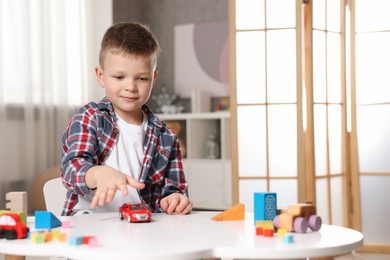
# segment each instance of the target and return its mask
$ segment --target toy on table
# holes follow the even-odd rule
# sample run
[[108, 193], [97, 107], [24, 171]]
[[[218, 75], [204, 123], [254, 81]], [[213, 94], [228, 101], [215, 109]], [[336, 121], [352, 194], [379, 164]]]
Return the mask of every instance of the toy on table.
[[7, 202], [6, 205], [6, 209], [17, 212], [27, 212], [27, 192], [25, 191], [16, 191], [14, 192], [10, 192], [6, 193], [6, 198]]
[[50, 229], [61, 226], [63, 224], [62, 223], [52, 212], [48, 211], [35, 211], [35, 228], [38, 229]]
[[151, 220], [151, 212], [144, 203], [125, 203], [119, 208], [120, 218], [122, 221], [125, 217], [129, 223], [136, 222], [150, 222]]
[[24, 212], [14, 212], [3, 210], [1, 211], [0, 212], [0, 238], [5, 238], [10, 240], [13, 239], [19, 239], [26, 238], [28, 234], [29, 230], [26, 224], [26, 217]]
[[256, 221], [270, 220], [272, 221], [277, 214], [277, 194], [273, 192], [255, 192], [254, 195], [254, 223], [256, 226]]
[[321, 228], [322, 224], [322, 220], [320, 216], [316, 215], [316, 208], [314, 205], [307, 203], [300, 203], [300, 204], [288, 206], [287, 211], [278, 215], [274, 218], [273, 222], [276, 228], [285, 229], [289, 232], [306, 233], [308, 226], [312, 231], [317, 231]]
[[244, 220], [245, 216], [245, 205], [241, 203], [237, 204], [223, 212], [213, 217], [212, 220], [217, 221], [221, 221], [240, 220]]

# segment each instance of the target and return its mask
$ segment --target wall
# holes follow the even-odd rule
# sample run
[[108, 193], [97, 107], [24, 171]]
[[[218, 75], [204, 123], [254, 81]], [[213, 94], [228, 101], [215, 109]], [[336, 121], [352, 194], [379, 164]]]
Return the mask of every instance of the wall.
[[[130, 22], [134, 21], [148, 24], [159, 40], [162, 50], [158, 64], [159, 70], [159, 77], [156, 84], [155, 92], [159, 93], [159, 86], [165, 86], [170, 93], [173, 93], [174, 83], [174, 29], [175, 25], [191, 23], [195, 23], [219, 21], [228, 21], [228, 0], [141, 0], [113, 0], [113, 16], [114, 22]], [[150, 102], [148, 103], [153, 109], [154, 105]]]

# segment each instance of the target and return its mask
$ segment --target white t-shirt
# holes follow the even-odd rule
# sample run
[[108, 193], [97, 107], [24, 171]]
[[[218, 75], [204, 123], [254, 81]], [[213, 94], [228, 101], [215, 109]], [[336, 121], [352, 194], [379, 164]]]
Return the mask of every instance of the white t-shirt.
[[[117, 124], [119, 128], [119, 134], [118, 141], [114, 146], [104, 164], [120, 171], [121, 172], [131, 176], [138, 181], [144, 154], [143, 151], [143, 143], [147, 126], [147, 116], [143, 113], [143, 121], [142, 125], [137, 125], [129, 124], [117, 115]], [[132, 187], [128, 186], [128, 196], [123, 196], [121, 191], [117, 191], [112, 202], [110, 203], [106, 203], [103, 207], [98, 206], [94, 209], [90, 209], [90, 204], [95, 193], [94, 191], [87, 195], [78, 197], [78, 202], [73, 209], [78, 214], [93, 212], [113, 212], [118, 211], [119, 207], [124, 203], [136, 202], [140, 202], [140, 198], [137, 190]]]

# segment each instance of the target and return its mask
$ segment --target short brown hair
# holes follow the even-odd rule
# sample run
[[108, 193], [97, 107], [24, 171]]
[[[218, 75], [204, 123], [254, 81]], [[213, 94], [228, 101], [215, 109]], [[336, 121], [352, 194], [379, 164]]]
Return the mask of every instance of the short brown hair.
[[101, 46], [99, 56], [99, 63], [103, 68], [103, 64], [105, 56], [108, 51], [118, 54], [130, 54], [142, 56], [150, 56], [155, 55], [156, 63], [159, 51], [160, 53], [160, 47], [158, 42], [155, 36], [148, 26], [138, 23], [123, 22], [121, 23], [116, 23], [109, 27], [105, 33], [101, 42]]

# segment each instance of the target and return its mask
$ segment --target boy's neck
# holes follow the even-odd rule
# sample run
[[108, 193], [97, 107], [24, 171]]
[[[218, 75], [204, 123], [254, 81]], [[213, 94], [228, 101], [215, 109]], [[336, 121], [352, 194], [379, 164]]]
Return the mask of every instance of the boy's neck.
[[137, 111], [133, 111], [128, 113], [124, 113], [118, 114], [126, 123], [136, 125], [142, 125], [143, 121], [143, 113], [142, 109], [141, 109]]

